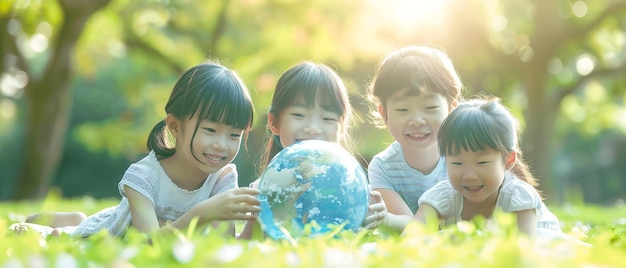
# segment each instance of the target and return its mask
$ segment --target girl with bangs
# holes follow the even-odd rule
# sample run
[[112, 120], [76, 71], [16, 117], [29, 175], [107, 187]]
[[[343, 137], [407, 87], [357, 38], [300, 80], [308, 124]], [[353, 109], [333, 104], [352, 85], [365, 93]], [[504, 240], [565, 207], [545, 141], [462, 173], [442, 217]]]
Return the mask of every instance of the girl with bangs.
[[423, 194], [419, 200], [419, 208], [413, 219], [424, 224], [433, 214], [445, 225], [453, 224], [460, 221], [468, 221], [478, 216], [490, 219], [496, 209], [516, 215], [518, 230], [529, 236], [565, 237], [560, 228], [559, 221], [555, 215], [550, 212], [542, 200], [541, 193], [535, 188], [538, 184], [523, 159], [519, 144], [519, 123], [505, 107], [494, 97], [485, 97], [465, 102], [457, 106], [444, 121], [438, 133], [438, 142], [440, 154], [445, 157], [448, 180], [441, 181]]
[[250, 188], [238, 188], [238, 175], [233, 161], [240, 148], [241, 141], [252, 126], [254, 113], [253, 104], [246, 86], [235, 72], [217, 63], [207, 62], [188, 69], [177, 81], [165, 107], [166, 117], [154, 126], [147, 141], [148, 155], [128, 168], [117, 186], [122, 197], [119, 205], [105, 209], [89, 217], [80, 212], [56, 212], [37, 214], [29, 217], [25, 223], [13, 225], [14, 230], [34, 229], [43, 235], [67, 233], [74, 237], [85, 237], [105, 230], [115, 236], [122, 235], [130, 226], [143, 233], [151, 233], [172, 228], [181, 229], [188, 227], [193, 218], [197, 218], [199, 227], [209, 224], [217, 225], [221, 222], [227, 222], [227, 232], [234, 236], [234, 220], [254, 220], [254, 213], [259, 212], [258, 190]]
[[[322, 140], [340, 144], [349, 151], [353, 151], [353, 143], [349, 136], [347, 131], [353, 115], [352, 107], [349, 101], [347, 90], [337, 73], [324, 64], [309, 62], [303, 62], [292, 67], [282, 74], [277, 83], [268, 114], [268, 129], [272, 133], [266, 144], [266, 153], [262, 156], [259, 170], [261, 175], [272, 158], [284, 148], [297, 142], [305, 140]], [[381, 224], [384, 219], [386, 208], [378, 192], [371, 192], [372, 196], [368, 214], [363, 224], [366, 228], [374, 228]], [[256, 221], [248, 221], [239, 236], [240, 238], [249, 239], [260, 227]], [[256, 188], [259, 180], [252, 182], [251, 187]]]

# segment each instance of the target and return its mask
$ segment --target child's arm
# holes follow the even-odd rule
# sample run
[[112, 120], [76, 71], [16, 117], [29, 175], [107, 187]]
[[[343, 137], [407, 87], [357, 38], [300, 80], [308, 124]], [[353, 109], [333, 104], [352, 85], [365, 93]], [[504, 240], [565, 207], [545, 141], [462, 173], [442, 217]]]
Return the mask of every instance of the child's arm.
[[135, 228], [140, 232], [144, 233], [148, 233], [159, 229], [159, 225], [154, 206], [150, 200], [132, 188], [127, 185], [124, 185], [124, 191], [127, 199], [128, 199], [131, 216], [131, 225]]
[[197, 204], [175, 221], [171, 223], [171, 227], [180, 228], [186, 228], [194, 217], [198, 217], [200, 226], [213, 221], [250, 220], [255, 220], [257, 215], [251, 214], [260, 212], [260, 203], [255, 196], [260, 193], [257, 189], [245, 187], [228, 190], [220, 193]]
[[[424, 225], [428, 228], [430, 226], [436, 226], [438, 231], [439, 226], [438, 222], [441, 217], [438, 211], [432, 206], [423, 202], [418, 209], [415, 215], [412, 220]], [[406, 231], [405, 229], [401, 235], [405, 235]]]
[[432, 206], [428, 204], [421, 204], [413, 219], [423, 224], [425, 224], [429, 223], [433, 221], [437, 221], [440, 217], [440, 216], [437, 210]]
[[413, 216], [413, 214], [409, 207], [398, 193], [392, 190], [388, 189], [379, 188], [374, 190], [379, 191], [386, 205], [388, 213], [384, 224], [388, 226], [397, 230], [403, 230], [406, 226], [411, 220]]
[[537, 226], [536, 213], [535, 209], [526, 209], [528, 210], [517, 211], [513, 213], [516, 213], [518, 230], [522, 233], [526, 234], [531, 237], [535, 237]]

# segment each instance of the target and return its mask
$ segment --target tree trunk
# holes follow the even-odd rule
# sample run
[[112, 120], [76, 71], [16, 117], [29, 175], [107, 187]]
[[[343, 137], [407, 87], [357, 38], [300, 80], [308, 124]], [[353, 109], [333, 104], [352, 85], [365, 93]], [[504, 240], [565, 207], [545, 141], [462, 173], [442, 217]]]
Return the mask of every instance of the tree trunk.
[[522, 150], [526, 161], [540, 184], [539, 187], [546, 196], [553, 198], [550, 200], [560, 203], [562, 197], [555, 191], [553, 178], [551, 177], [550, 166], [553, 150], [550, 141], [553, 134], [556, 117], [555, 115], [557, 107], [553, 107], [551, 102], [548, 97], [547, 91], [544, 80], [545, 76], [539, 68], [532, 68], [539, 71], [530, 71], [532, 74], [525, 77], [523, 82], [527, 88], [528, 107], [526, 109], [524, 117], [526, 120], [526, 128], [522, 137]]
[[57, 170], [60, 160], [64, 143], [64, 138], [68, 125], [68, 113], [71, 107], [70, 81], [71, 77], [73, 50], [88, 19], [94, 13], [108, 4], [111, 0], [59, 0], [64, 16], [64, 20], [54, 45], [51, 49], [51, 57], [40, 79], [36, 80], [31, 76], [31, 82], [25, 90], [26, 103], [28, 115], [25, 130], [25, 149], [22, 164], [16, 184], [14, 199], [25, 199], [40, 198], [46, 195], [50, 182]]

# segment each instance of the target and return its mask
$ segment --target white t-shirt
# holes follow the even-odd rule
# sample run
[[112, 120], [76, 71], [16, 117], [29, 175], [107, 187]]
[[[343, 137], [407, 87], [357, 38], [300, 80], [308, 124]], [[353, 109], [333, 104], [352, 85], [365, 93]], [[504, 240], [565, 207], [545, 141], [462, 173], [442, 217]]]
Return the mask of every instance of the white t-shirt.
[[151, 151], [148, 155], [128, 168], [118, 185], [122, 199], [119, 205], [104, 209], [86, 219], [70, 233], [74, 236], [85, 237], [96, 233], [103, 229], [107, 229], [113, 236], [119, 236], [130, 226], [131, 218], [128, 201], [124, 192], [124, 186], [126, 185], [143, 195], [154, 204], [156, 215], [160, 226], [176, 220], [196, 204], [226, 190], [237, 188], [238, 175], [234, 164], [228, 164], [215, 173], [209, 175], [201, 187], [192, 191], [179, 188], [167, 175], [157, 160], [155, 153]]
[[[507, 213], [531, 209], [536, 209], [537, 229], [547, 229], [553, 231], [561, 232], [559, 221], [555, 215], [549, 211], [541, 199], [537, 191], [529, 184], [515, 177], [507, 172], [499, 193], [496, 203], [496, 207]], [[444, 222], [444, 224], [452, 224], [461, 221], [461, 214], [463, 210], [463, 196], [453, 188], [448, 179], [437, 184], [433, 187], [424, 193], [420, 199], [419, 204], [427, 204], [435, 208]]]
[[396, 192], [402, 197], [413, 213], [417, 212], [418, 206], [418, 201], [424, 192], [432, 187], [438, 182], [443, 180], [447, 180], [447, 172], [444, 158], [441, 158], [434, 169], [429, 174], [425, 174], [413, 168], [408, 164], [403, 155], [400, 143], [395, 141], [383, 151], [374, 156], [368, 166], [368, 178], [372, 189], [380, 188], [392, 190]]

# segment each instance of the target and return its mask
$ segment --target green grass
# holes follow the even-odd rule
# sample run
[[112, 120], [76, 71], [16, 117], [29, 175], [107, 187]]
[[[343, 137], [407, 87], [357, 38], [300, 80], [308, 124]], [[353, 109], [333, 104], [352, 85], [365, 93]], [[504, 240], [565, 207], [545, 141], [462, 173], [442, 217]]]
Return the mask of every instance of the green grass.
[[626, 206], [602, 207], [587, 205], [564, 206], [550, 208], [563, 223], [563, 230], [570, 235], [593, 245], [588, 247], [565, 241], [532, 241], [517, 235], [512, 216], [499, 214], [495, 216], [499, 228], [479, 229], [475, 227], [478, 222], [462, 223], [443, 232], [432, 233], [426, 231], [426, 227], [411, 225], [409, 235], [403, 236], [384, 230], [369, 232], [341, 232], [334, 236], [330, 235], [301, 238], [294, 244], [284, 241], [262, 240], [244, 241], [224, 236], [215, 230], [204, 231], [188, 230], [166, 236], [153, 237], [152, 242], [148, 244], [145, 236], [131, 231], [123, 238], [115, 238], [103, 233], [84, 239], [71, 239], [67, 236], [42, 238], [35, 233], [15, 234], [7, 229], [12, 223], [21, 221], [29, 214], [42, 211], [71, 211], [78, 210], [91, 214], [105, 207], [117, 204], [117, 200], [60, 199], [52, 195], [42, 202], [0, 203], [0, 267], [219, 267], [558, 267], [620, 267], [626, 263]]

